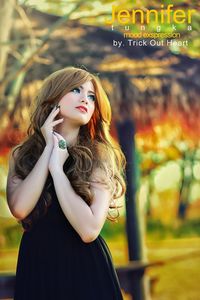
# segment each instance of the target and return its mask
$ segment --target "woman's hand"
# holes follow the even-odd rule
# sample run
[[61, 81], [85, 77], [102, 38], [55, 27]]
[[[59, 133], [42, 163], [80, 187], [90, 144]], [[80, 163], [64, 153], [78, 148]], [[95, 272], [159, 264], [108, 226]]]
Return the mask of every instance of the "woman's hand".
[[51, 174], [56, 171], [61, 170], [63, 170], [63, 166], [65, 162], [69, 155], [67, 148], [63, 149], [62, 150], [59, 146], [59, 142], [60, 140], [64, 140], [63, 136], [54, 131], [53, 134], [53, 139], [54, 143], [53, 148], [49, 162], [49, 170]]
[[47, 145], [53, 148], [54, 143], [53, 140], [53, 127], [62, 122], [63, 122], [63, 118], [59, 119], [54, 121], [55, 118], [59, 112], [59, 106], [55, 106], [51, 112], [42, 126], [41, 129], [42, 134], [45, 140], [46, 144]]

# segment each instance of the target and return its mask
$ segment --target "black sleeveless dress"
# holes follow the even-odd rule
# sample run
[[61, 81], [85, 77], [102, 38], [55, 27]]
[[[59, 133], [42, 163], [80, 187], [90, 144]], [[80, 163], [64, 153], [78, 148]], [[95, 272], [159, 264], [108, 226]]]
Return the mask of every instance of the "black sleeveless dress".
[[14, 300], [123, 300], [118, 279], [113, 263], [111, 254], [107, 245], [103, 238], [99, 235], [96, 240], [90, 243], [84, 243], [78, 234], [71, 225], [63, 213], [58, 201], [55, 190], [52, 183], [51, 193], [52, 197], [52, 202], [45, 216], [39, 219], [35, 225], [28, 231], [24, 231], [21, 241], [18, 258], [16, 277]]

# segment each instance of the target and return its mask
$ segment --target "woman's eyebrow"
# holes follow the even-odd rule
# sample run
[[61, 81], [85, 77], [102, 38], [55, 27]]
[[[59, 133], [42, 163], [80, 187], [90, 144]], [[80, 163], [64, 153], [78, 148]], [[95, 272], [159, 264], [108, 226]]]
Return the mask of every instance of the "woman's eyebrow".
[[[91, 91], [87, 91], [94, 94], [95, 94], [95, 92], [90, 90]], [[83, 86], [80, 86], [81, 89], [83, 89]]]

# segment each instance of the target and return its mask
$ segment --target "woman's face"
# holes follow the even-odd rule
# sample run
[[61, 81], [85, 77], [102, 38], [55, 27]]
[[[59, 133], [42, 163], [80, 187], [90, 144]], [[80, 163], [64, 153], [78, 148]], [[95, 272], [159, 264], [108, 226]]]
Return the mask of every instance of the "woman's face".
[[93, 114], [95, 107], [95, 103], [96, 99], [94, 87], [92, 81], [87, 81], [81, 85], [76, 87], [65, 95], [63, 96], [59, 102], [60, 108], [60, 115], [71, 122], [74, 123], [79, 126], [87, 124], [91, 118]]

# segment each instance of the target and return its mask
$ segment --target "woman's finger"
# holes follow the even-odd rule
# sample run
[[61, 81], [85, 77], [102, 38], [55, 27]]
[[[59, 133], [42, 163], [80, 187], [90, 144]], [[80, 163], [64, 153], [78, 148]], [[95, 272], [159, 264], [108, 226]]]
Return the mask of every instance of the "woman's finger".
[[46, 120], [46, 122], [50, 122], [53, 121], [56, 116], [59, 112], [60, 111], [60, 107], [54, 107], [54, 108], [48, 116]]
[[60, 123], [65, 119], [63, 118], [56, 120], [51, 123], [51, 126], [54, 126]]
[[[67, 151], [66, 142], [62, 137], [62, 139], [58, 139], [60, 138], [56, 135], [60, 135], [55, 133], [56, 132], [53, 132], [54, 144], [55, 147], [58, 148], [62, 149], [63, 152], [63, 150]], [[60, 145], [59, 146], [60, 141], [62, 144]], [[63, 145], [63, 141], [65, 144]]]
[[63, 140], [64, 139], [65, 140], [63, 136], [59, 134], [55, 131], [54, 132], [54, 133], [57, 137], [59, 140]]
[[[55, 134], [53, 134], [53, 141], [54, 141], [54, 145], [58, 146], [58, 141], [59, 141], [57, 137]], [[54, 133], [54, 132], [53, 132]]]

